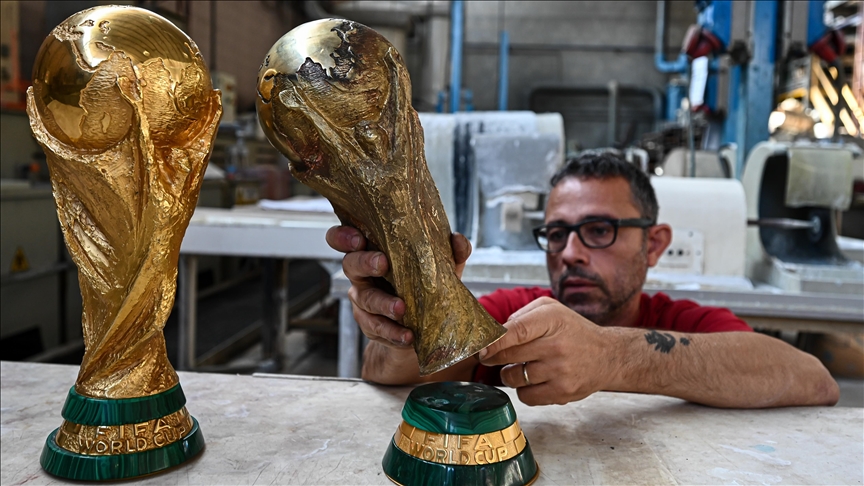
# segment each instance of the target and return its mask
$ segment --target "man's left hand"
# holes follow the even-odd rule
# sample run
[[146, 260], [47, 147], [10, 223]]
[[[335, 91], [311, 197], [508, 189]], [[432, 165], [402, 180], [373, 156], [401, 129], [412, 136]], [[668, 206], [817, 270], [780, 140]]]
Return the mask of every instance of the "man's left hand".
[[503, 384], [517, 389], [518, 398], [527, 405], [563, 404], [583, 399], [595, 392], [604, 389], [610, 384], [617, 366], [610, 338], [602, 327], [596, 325], [552, 298], [542, 297], [532, 302], [512, 315], [504, 325], [507, 329], [505, 336], [479, 353], [482, 365], [507, 365], [500, 371]]

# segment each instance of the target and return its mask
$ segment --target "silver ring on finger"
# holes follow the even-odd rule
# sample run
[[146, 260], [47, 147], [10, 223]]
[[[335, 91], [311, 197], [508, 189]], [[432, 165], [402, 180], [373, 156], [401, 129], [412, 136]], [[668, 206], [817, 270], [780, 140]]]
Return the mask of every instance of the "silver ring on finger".
[[523, 362], [522, 365], [522, 374], [524, 378], [526, 387], [531, 385], [527, 370], [527, 362]]

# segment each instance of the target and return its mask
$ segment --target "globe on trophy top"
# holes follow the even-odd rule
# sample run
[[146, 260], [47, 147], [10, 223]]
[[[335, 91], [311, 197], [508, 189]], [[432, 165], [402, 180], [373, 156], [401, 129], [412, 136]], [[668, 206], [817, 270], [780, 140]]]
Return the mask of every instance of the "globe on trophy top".
[[[155, 145], [178, 143], [200, 131], [201, 120], [196, 115], [209, 105], [212, 91], [211, 78], [196, 44], [170, 21], [146, 10], [123, 6], [103, 6], [82, 11], [72, 16], [56, 28], [43, 42], [34, 65], [33, 85], [37, 111], [42, 117], [49, 133], [64, 143], [91, 150], [102, 150], [116, 143], [125, 137], [135, 120], [128, 96], [139, 95], [143, 101], [144, 114]], [[140, 93], [124, 92], [124, 85], [131, 87], [135, 79], [146, 80], [139, 84]]]

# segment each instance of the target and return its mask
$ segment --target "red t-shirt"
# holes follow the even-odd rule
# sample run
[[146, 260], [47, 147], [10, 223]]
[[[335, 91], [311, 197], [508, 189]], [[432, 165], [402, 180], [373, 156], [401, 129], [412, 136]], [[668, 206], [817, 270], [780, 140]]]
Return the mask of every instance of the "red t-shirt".
[[[740, 331], [752, 332], [752, 328], [726, 308], [701, 306], [694, 302], [687, 300], [672, 301], [667, 295], [659, 292], [652, 296], [643, 293], [641, 297], [639, 317], [633, 327], [651, 329], [667, 330], [690, 333], [702, 333]], [[515, 312], [539, 297], [553, 297], [550, 289], [541, 287], [521, 288], [501, 289], [481, 297], [479, 301], [491, 316], [503, 324]], [[475, 371], [474, 380], [492, 385], [501, 385], [499, 372], [500, 367], [491, 368], [479, 365]]]

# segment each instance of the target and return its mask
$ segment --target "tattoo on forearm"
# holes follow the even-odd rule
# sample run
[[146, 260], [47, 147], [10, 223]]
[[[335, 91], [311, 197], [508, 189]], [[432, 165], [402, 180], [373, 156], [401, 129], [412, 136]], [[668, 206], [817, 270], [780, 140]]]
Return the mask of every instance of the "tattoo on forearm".
[[[674, 347], [676, 343], [676, 340], [674, 336], [668, 333], [662, 334], [653, 329], [651, 332], [645, 334], [644, 336], [649, 345], [654, 345], [655, 351], [660, 351], [661, 353], [668, 354]], [[680, 343], [684, 346], [689, 346], [690, 342], [690, 339], [684, 337], [680, 337]]]
[[655, 351], [659, 351], [662, 353], [668, 354], [675, 345], [676, 341], [674, 336], [670, 334], [661, 334], [655, 330], [643, 335], [649, 345], [654, 345]]

